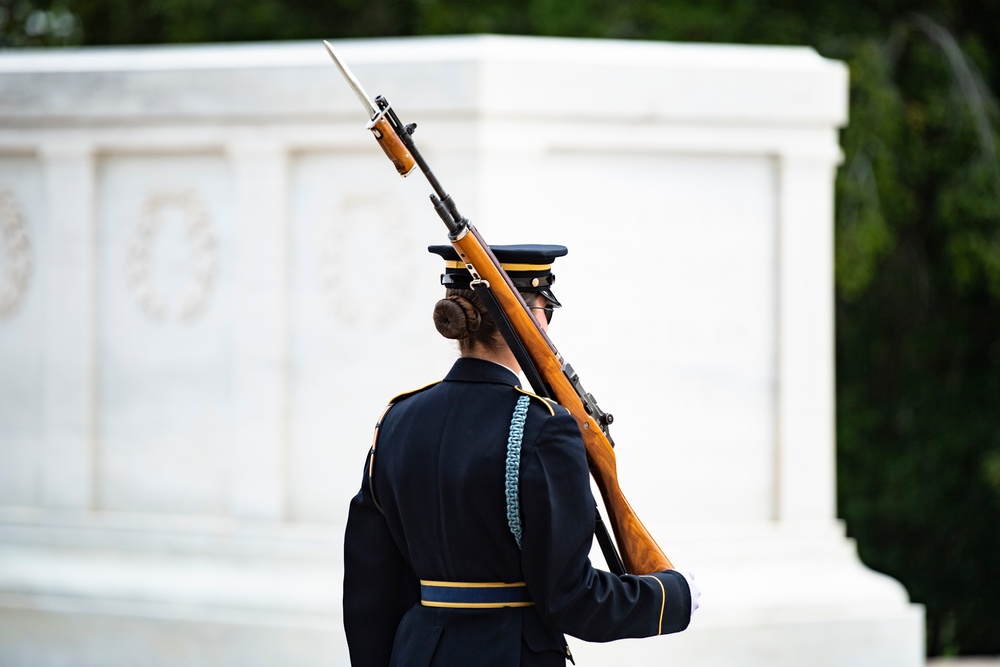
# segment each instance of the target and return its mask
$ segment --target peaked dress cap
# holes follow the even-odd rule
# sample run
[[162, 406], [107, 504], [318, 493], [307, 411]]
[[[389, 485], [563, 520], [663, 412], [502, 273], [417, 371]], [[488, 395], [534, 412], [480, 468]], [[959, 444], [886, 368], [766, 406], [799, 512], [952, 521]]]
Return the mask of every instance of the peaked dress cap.
[[[550, 290], [556, 278], [551, 269], [554, 260], [567, 254], [568, 250], [565, 246], [542, 244], [518, 244], [516, 245], [491, 245], [490, 248], [501, 264], [503, 268], [519, 291], [540, 293], [553, 307], [561, 307], [561, 304]], [[441, 284], [451, 289], [470, 289], [471, 275], [452, 245], [429, 245], [428, 251], [445, 259], [445, 271], [441, 276]]]

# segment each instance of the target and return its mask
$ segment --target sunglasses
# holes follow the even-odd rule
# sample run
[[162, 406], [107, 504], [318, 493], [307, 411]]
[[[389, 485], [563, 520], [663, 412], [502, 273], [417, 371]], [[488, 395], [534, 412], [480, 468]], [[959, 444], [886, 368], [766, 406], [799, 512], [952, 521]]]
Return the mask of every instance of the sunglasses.
[[553, 316], [554, 308], [551, 304], [544, 306], [530, 306], [529, 309], [532, 310], [539, 310], [544, 311], [545, 316], [547, 324], [551, 322]]

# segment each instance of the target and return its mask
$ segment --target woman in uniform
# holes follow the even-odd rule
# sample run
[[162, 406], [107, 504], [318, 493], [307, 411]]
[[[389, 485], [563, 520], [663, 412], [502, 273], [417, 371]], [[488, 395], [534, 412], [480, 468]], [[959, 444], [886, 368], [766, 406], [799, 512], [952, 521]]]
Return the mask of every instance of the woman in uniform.
[[[434, 323], [441, 335], [457, 340], [461, 356], [441, 382], [394, 398], [382, 416], [366, 463], [360, 491], [351, 502], [345, 542], [344, 620], [353, 666], [475, 666], [560, 665], [573, 658], [563, 634], [598, 642], [674, 633], [686, 628], [700, 596], [688, 574], [673, 570], [646, 575], [617, 575], [594, 568], [589, 559], [595, 524], [595, 508], [584, 447], [577, 424], [567, 410], [520, 388], [518, 363], [470, 285], [469, 274], [450, 245], [429, 248], [446, 260], [446, 296], [434, 306]], [[552, 292], [551, 262], [568, 251], [562, 246], [492, 246], [544, 331], [559, 304]]]

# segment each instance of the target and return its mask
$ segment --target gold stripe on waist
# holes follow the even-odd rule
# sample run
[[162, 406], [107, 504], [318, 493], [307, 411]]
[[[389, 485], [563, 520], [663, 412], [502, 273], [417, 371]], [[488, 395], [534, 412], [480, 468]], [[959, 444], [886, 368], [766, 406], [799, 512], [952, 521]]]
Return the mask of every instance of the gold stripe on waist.
[[430, 607], [460, 609], [486, 609], [510, 607], [527, 607], [536, 604], [531, 600], [525, 582], [465, 582], [421, 580], [421, 605]]

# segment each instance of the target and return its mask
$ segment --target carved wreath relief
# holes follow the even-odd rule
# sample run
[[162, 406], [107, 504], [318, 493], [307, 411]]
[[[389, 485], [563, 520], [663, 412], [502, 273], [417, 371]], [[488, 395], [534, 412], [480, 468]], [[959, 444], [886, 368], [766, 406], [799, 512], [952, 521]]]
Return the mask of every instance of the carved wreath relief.
[[[204, 312], [213, 283], [217, 260], [216, 246], [207, 212], [199, 197], [191, 191], [168, 191], [149, 194], [143, 203], [130, 245], [127, 258], [127, 272], [130, 287], [142, 311], [152, 319], [160, 321], [175, 318], [186, 321], [195, 319]], [[153, 254], [157, 238], [166, 223], [170, 208], [180, 213], [190, 256], [188, 262], [189, 270], [186, 276], [180, 275], [171, 278], [187, 281], [174, 299], [169, 299], [157, 285], [153, 275]]]
[[21, 213], [14, 196], [9, 190], [3, 189], [0, 193], [0, 244], [4, 252], [6, 268], [0, 278], [0, 320], [7, 318], [14, 313], [26, 291], [31, 271], [30, 245]]
[[[345, 324], [383, 326], [392, 321], [406, 304], [413, 273], [410, 264], [404, 260], [412, 246], [399, 212], [386, 201], [390, 198], [358, 195], [345, 197], [338, 202], [323, 231], [318, 260], [318, 274], [320, 287], [332, 315]], [[378, 257], [373, 259], [372, 246], [379, 249]], [[378, 299], [365, 298], [366, 294], [378, 294]]]

